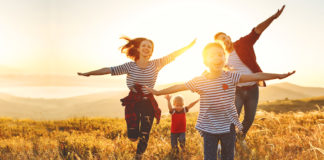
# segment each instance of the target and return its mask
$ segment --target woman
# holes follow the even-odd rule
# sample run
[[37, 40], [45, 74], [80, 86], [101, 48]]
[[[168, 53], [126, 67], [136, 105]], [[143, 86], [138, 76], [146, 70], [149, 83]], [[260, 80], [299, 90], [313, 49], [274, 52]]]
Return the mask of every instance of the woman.
[[126, 37], [121, 37], [129, 42], [121, 48], [121, 52], [126, 54], [127, 57], [134, 60], [118, 66], [104, 68], [97, 70], [84, 73], [78, 73], [78, 75], [84, 76], [112, 74], [113, 75], [118, 75], [127, 74], [127, 85], [130, 90], [129, 95], [121, 100], [123, 105], [125, 106], [125, 117], [127, 124], [127, 130], [128, 138], [132, 141], [136, 141], [139, 137], [139, 141], [137, 146], [136, 159], [141, 159], [143, 153], [145, 152], [149, 138], [149, 134], [153, 123], [154, 117], [157, 119], [157, 123], [159, 123], [161, 112], [153, 95], [145, 89], [143, 89], [143, 86], [148, 86], [152, 88], [154, 87], [158, 74], [162, 68], [195, 44], [195, 40], [185, 47], [174, 52], [164, 57], [150, 61], [153, 51], [154, 45], [152, 41], [146, 38], [140, 38], [130, 39]]
[[276, 79], [282, 79], [287, 77], [296, 72], [295, 71], [285, 74], [258, 73], [248, 74], [242, 74], [223, 70], [225, 62], [225, 53], [223, 47], [217, 43], [210, 43], [204, 48], [203, 52], [204, 64], [209, 68], [209, 72], [195, 78], [185, 83], [172, 86], [168, 88], [158, 91], [152, 89], [148, 87], [146, 87], [149, 91], [155, 95], [164, 95], [186, 90], [190, 90], [196, 92], [200, 95], [200, 108], [199, 115], [197, 120], [196, 129], [200, 132], [204, 139], [204, 160], [216, 160], [217, 146], [219, 140], [221, 143], [222, 150], [221, 154], [222, 160], [234, 160], [235, 132], [235, 127], [236, 125], [241, 132], [243, 127], [239, 121], [234, 102], [236, 85], [239, 83], [245, 82], [265, 80]]

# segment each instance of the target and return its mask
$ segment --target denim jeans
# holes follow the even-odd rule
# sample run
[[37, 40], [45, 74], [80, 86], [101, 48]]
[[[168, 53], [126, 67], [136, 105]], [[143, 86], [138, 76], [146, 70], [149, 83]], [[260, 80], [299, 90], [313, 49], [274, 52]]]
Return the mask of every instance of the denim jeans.
[[204, 160], [217, 160], [217, 155], [218, 143], [220, 140], [221, 146], [221, 159], [224, 160], [234, 160], [234, 151], [236, 135], [235, 130], [234, 124], [231, 124], [230, 132], [229, 133], [219, 134], [212, 134], [207, 132], [203, 132], [204, 146]]
[[139, 138], [139, 141], [137, 146], [137, 150], [136, 154], [140, 154], [139, 155], [144, 153], [147, 147], [149, 136], [153, 122], [154, 118], [154, 111], [150, 101], [146, 100], [144, 100], [135, 104], [135, 110], [137, 117], [137, 126], [134, 128], [127, 128], [128, 136], [130, 138], [135, 139]]
[[252, 87], [248, 89], [244, 89], [237, 87], [236, 86], [235, 103], [237, 110], [238, 115], [239, 117], [242, 109], [243, 104], [244, 106], [244, 111], [245, 113], [244, 118], [242, 123], [243, 127], [243, 132], [244, 136], [245, 136], [252, 124], [254, 120], [256, 112], [259, 96], [259, 88], [256, 84], [256, 86], [252, 86]]
[[178, 150], [178, 141], [180, 144], [180, 146], [183, 150], [185, 146], [185, 132], [181, 132], [183, 133], [171, 133], [171, 143], [172, 149], [174, 149]]

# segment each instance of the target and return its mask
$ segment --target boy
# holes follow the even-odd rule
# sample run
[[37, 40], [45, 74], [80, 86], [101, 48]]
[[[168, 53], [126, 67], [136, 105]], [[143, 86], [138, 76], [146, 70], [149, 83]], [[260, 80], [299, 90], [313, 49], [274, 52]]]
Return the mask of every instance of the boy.
[[189, 104], [188, 106], [184, 107], [183, 106], [184, 104], [182, 96], [177, 96], [173, 98], [173, 104], [174, 108], [173, 109], [170, 101], [171, 97], [170, 95], [166, 95], [165, 97], [168, 102], [169, 113], [172, 115], [171, 128], [171, 145], [173, 150], [178, 151], [178, 141], [179, 141], [181, 149], [184, 150], [185, 144], [186, 121], [186, 114], [189, 110], [191, 108], [199, 101], [199, 99]]

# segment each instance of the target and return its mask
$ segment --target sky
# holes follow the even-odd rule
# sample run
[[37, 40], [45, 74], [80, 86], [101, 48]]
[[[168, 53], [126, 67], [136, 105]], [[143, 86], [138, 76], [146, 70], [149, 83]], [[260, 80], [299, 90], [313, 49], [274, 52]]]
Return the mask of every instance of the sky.
[[17, 70], [25, 74], [53, 74], [76, 75], [76, 72], [84, 72], [125, 63], [131, 60], [119, 52], [119, 47], [125, 43], [118, 38], [125, 35], [132, 38], [139, 37], [145, 37], [153, 40], [155, 46], [152, 59], [164, 56], [190, 43], [193, 39], [197, 38], [196, 45], [179, 57], [160, 72], [157, 84], [185, 81], [201, 74], [205, 69], [202, 61], [201, 52], [205, 44], [213, 41], [214, 34], [221, 31], [227, 33], [234, 40], [246, 35], [256, 26], [273, 14], [285, 4], [286, 8], [280, 17], [273, 22], [264, 32], [254, 46], [258, 62], [264, 72], [281, 73], [296, 70], [296, 74], [282, 81], [274, 80], [269, 83], [288, 82], [304, 86], [324, 87], [324, 52], [322, 39], [324, 35], [324, 1], [318, 0], [307, 1], [303, 0], [277, 0], [273, 1], [261, 0], [247, 0], [241, 1], [233, 0], [104, 0], [0, 0], [0, 70], [3, 74]]

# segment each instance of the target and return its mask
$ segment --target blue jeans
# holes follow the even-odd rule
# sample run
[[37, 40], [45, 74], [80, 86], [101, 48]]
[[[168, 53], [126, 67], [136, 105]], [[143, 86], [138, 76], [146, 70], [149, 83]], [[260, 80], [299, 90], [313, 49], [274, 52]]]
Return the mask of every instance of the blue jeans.
[[221, 146], [221, 159], [224, 160], [234, 160], [234, 151], [236, 135], [235, 130], [234, 124], [231, 124], [230, 132], [229, 133], [219, 134], [212, 134], [207, 132], [203, 132], [204, 146], [204, 160], [217, 160], [217, 155], [218, 143], [220, 140]]
[[241, 87], [236, 87], [235, 103], [238, 115], [239, 117], [242, 109], [243, 104], [244, 106], [244, 113], [245, 111], [244, 119], [242, 123], [243, 127], [243, 131], [244, 135], [246, 135], [254, 120], [256, 112], [259, 96], [259, 87], [256, 85], [250, 88], [246, 89], [240, 88]]
[[178, 150], [178, 140], [180, 144], [180, 146], [183, 150], [185, 146], [185, 132], [181, 132], [183, 133], [171, 133], [171, 143], [172, 149], [174, 149]]

